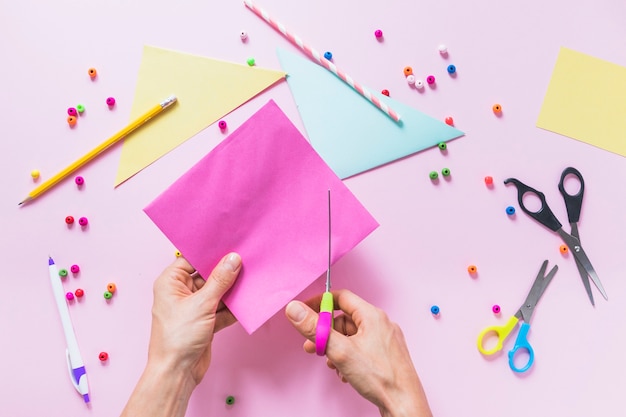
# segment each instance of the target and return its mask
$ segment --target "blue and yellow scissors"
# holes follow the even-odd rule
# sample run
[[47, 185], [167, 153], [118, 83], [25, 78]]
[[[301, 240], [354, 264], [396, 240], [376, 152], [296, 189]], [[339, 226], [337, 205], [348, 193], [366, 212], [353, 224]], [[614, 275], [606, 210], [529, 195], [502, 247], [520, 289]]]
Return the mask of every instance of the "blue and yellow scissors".
[[330, 291], [331, 285], [330, 279], [331, 257], [331, 213], [330, 188], [328, 191], [328, 266], [326, 276], [326, 282], [325, 291], [322, 297], [320, 307], [320, 313], [316, 328], [316, 354], [322, 357], [325, 353], [329, 336], [333, 327], [333, 316], [334, 308], [333, 295]]
[[[521, 327], [513, 347], [508, 353], [510, 368], [516, 372], [524, 372], [531, 368], [534, 361], [534, 350], [527, 340], [530, 327], [530, 320], [537, 304], [547, 287], [558, 270], [558, 265], [554, 266], [546, 276], [548, 260], [545, 260], [532, 286], [524, 303], [519, 309], [508, 321], [505, 325], [501, 326], [496, 325], [485, 328], [479, 335], [477, 342], [478, 350], [484, 355], [493, 355], [502, 349], [504, 342], [516, 326], [519, 320], [523, 320]], [[527, 363], [523, 367], [518, 367], [515, 363], [516, 353], [526, 351], [529, 355]], [[495, 346], [491, 348], [485, 348], [484, 344], [485, 340], [493, 336], [497, 337], [497, 342]]]
[[[580, 172], [572, 167], [568, 167], [562, 173], [558, 188], [564, 199], [571, 229], [569, 234], [564, 231], [561, 224], [546, 203], [545, 195], [514, 178], [510, 178], [504, 181], [504, 184], [512, 184], [516, 186], [518, 193], [518, 201], [521, 208], [526, 214], [541, 224], [555, 232], [561, 237], [574, 256], [581, 279], [592, 304], [595, 305], [589, 281], [589, 276], [604, 298], [608, 300], [606, 293], [587, 255], [581, 246], [577, 223], [579, 219], [583, 199], [584, 187], [584, 181]], [[541, 200], [541, 206], [537, 212], [530, 211], [524, 204], [523, 198], [527, 193], [534, 194]], [[565, 189], [564, 184], [565, 178], [569, 175], [576, 177], [580, 184], [580, 189], [575, 195], [571, 195]]]

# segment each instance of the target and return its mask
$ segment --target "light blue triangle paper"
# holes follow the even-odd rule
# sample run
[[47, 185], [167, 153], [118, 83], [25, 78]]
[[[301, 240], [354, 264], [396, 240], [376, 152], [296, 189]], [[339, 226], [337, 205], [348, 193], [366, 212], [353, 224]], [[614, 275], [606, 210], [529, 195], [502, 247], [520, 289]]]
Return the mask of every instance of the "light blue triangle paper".
[[287, 81], [295, 100], [312, 146], [338, 176], [344, 179], [463, 135], [463, 132], [408, 106], [383, 95], [375, 94], [397, 112], [401, 117], [401, 122], [397, 123], [329, 71], [308, 59], [293, 54], [281, 49], [277, 49], [278, 57], [283, 70], [288, 74]]

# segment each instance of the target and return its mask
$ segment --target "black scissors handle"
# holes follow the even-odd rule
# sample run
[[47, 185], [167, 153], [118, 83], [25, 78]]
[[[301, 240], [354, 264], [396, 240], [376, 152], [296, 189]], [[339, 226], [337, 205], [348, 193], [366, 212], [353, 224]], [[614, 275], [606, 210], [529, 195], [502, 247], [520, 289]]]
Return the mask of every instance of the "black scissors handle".
[[[567, 167], [562, 173], [558, 187], [565, 201], [569, 223], [577, 223], [579, 220], [582, 204], [584, 191], [584, 180], [580, 172], [576, 169], [572, 167]], [[564, 187], [564, 183], [565, 179], [568, 175], [572, 175], [576, 176], [580, 184], [580, 188], [577, 194], [574, 195], [568, 194]]]
[[[538, 191], [533, 188], [528, 186], [517, 179], [513, 178], [510, 178], [504, 181], [504, 184], [512, 183], [516, 186], [518, 193], [518, 202], [522, 210], [528, 215], [546, 227], [556, 232], [558, 230], [562, 228], [562, 225], [553, 213], [547, 204], [545, 196], [542, 192]], [[523, 201], [523, 196], [528, 193], [534, 194], [541, 200], [541, 206], [538, 211], [534, 212], [531, 211], [526, 208]]]

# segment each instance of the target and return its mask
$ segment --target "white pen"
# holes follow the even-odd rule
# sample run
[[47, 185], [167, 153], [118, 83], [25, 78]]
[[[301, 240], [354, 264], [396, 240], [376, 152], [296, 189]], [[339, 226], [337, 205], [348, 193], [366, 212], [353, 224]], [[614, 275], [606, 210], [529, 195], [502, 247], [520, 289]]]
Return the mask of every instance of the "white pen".
[[49, 273], [55, 300], [59, 311], [67, 344], [66, 357], [70, 379], [75, 388], [82, 396], [85, 403], [89, 403], [88, 383], [84, 365], [78, 346], [77, 340], [72, 325], [66, 300], [58, 270], [53, 259], [49, 256]]

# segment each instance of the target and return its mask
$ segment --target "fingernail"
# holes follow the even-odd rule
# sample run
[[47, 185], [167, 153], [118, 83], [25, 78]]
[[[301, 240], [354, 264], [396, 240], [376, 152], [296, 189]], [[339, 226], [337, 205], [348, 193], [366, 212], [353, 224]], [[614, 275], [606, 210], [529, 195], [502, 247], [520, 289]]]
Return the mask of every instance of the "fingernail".
[[295, 322], [299, 322], [303, 320], [306, 315], [306, 311], [300, 303], [296, 301], [292, 301], [287, 305], [286, 312], [289, 318]]
[[228, 269], [233, 272], [237, 270], [241, 264], [241, 257], [236, 253], [232, 253], [228, 255], [224, 261], [224, 266]]

